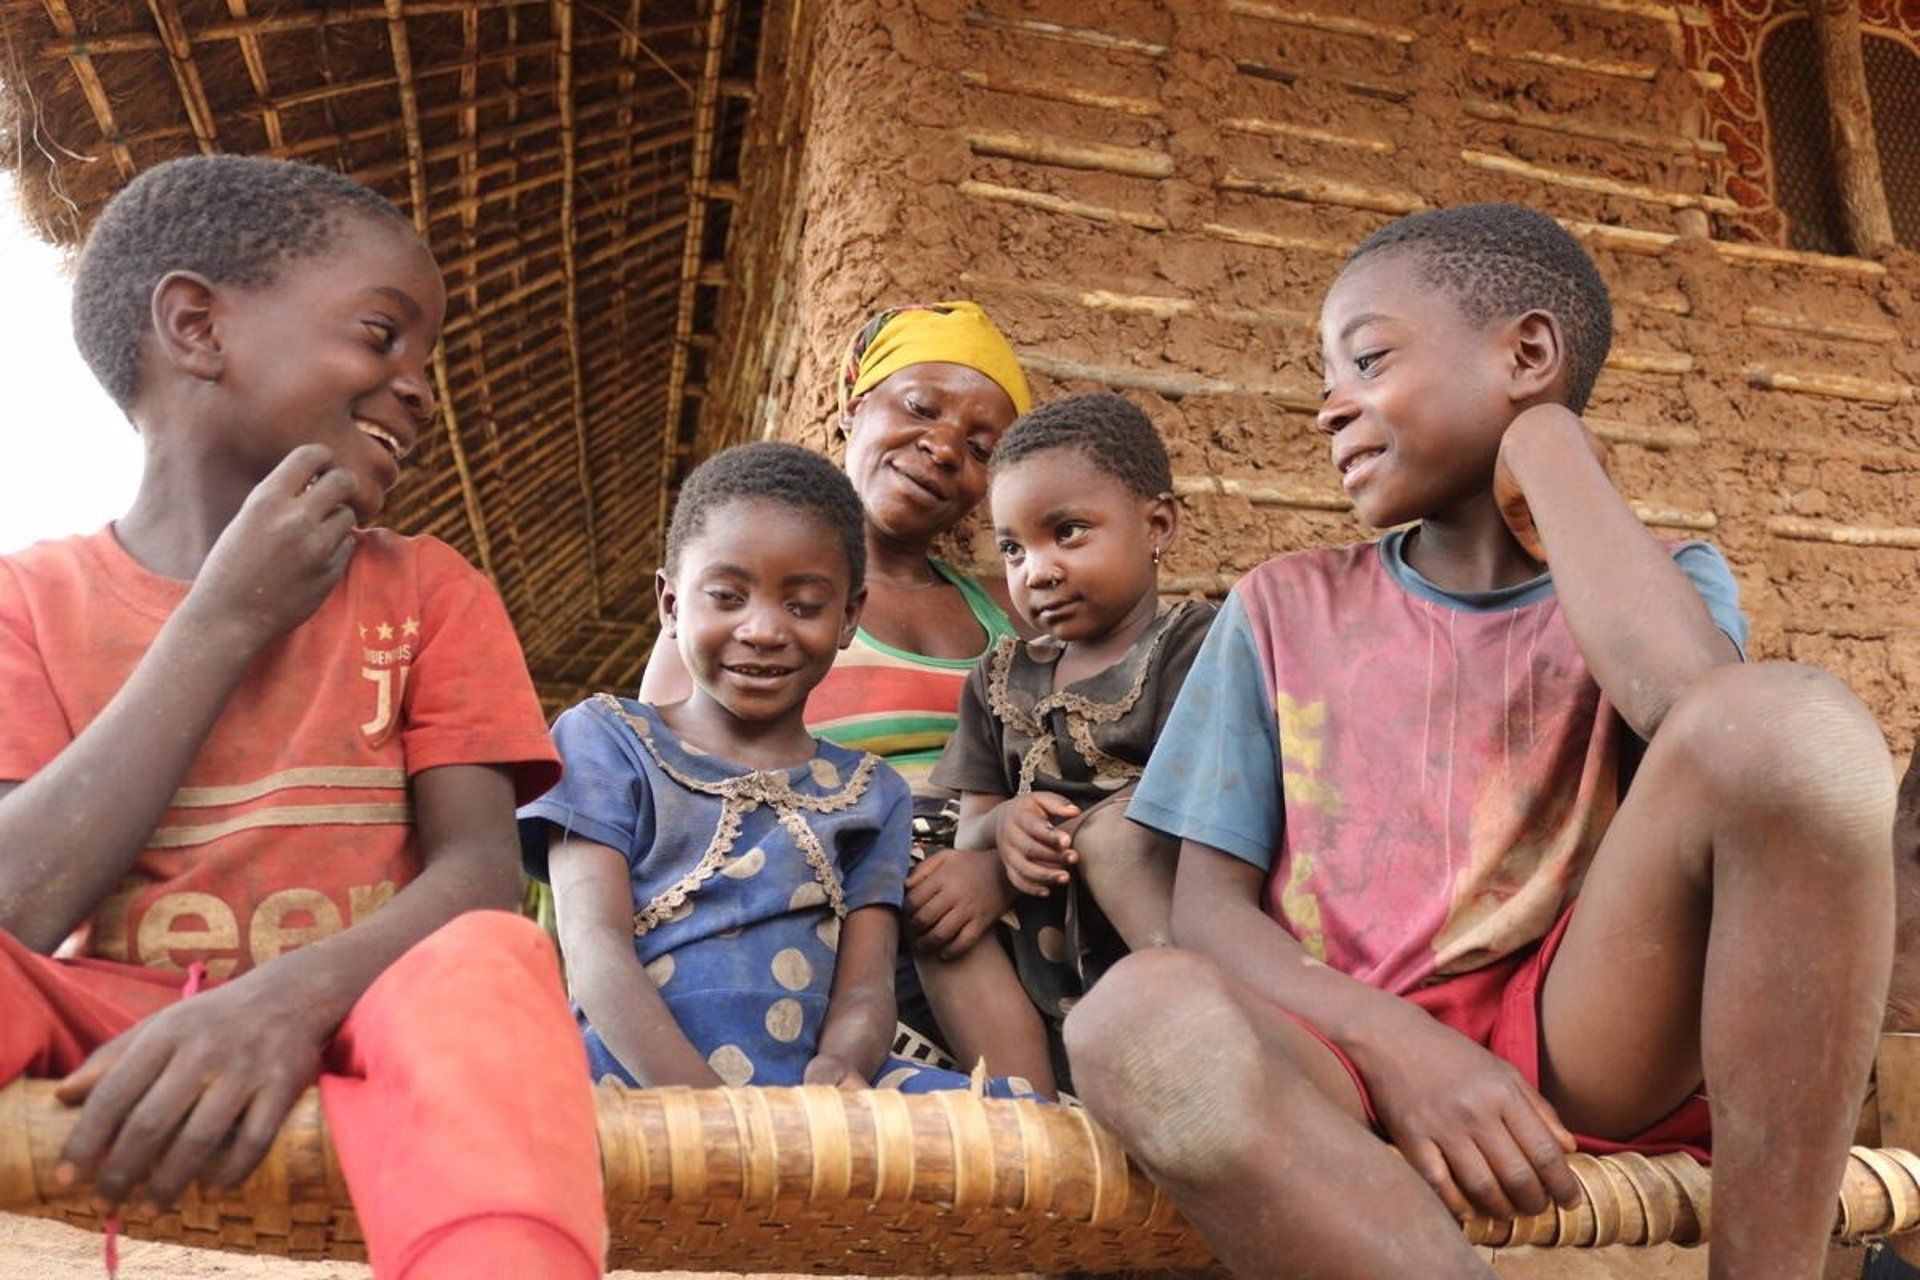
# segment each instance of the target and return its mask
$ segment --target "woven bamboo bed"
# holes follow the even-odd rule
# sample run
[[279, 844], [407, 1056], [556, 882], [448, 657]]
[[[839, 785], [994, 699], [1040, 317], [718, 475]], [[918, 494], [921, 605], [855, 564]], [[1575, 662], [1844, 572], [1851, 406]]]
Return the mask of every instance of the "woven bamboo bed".
[[[1143, 1270], [1206, 1265], [1209, 1253], [1112, 1137], [1077, 1108], [985, 1099], [958, 1092], [910, 1097], [889, 1091], [846, 1093], [826, 1088], [625, 1090], [608, 1086], [598, 1094], [600, 1142], [608, 1195], [612, 1266], [883, 1275]], [[268, 1159], [237, 1191], [216, 1197], [191, 1192], [176, 1210], [154, 1220], [122, 1222], [128, 1235], [219, 1249], [356, 1261], [365, 1250], [314, 1092], [293, 1111]], [[1471, 1241], [1488, 1246], [1591, 1247], [1703, 1242], [1709, 1231], [1710, 1178], [1688, 1157], [1574, 1157], [1574, 1169], [1588, 1195], [1579, 1208], [1510, 1221], [1476, 1220], [1465, 1227]], [[76, 1114], [55, 1102], [51, 1083], [24, 1081], [0, 1090], [0, 1210], [98, 1228], [84, 1191], [55, 1188], [51, 1171]], [[1835, 1239], [1856, 1241], [1920, 1226], [1920, 1156], [1902, 1149], [1854, 1148], [1836, 1212]]]

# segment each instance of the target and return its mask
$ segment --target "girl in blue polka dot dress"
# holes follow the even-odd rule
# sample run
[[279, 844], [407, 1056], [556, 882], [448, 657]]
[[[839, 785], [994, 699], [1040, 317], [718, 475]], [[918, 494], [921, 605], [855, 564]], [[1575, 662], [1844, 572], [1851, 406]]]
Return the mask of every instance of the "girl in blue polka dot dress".
[[[635, 1085], [875, 1085], [915, 1092], [967, 1086], [964, 1076], [889, 1056], [896, 1025], [892, 979], [911, 836], [911, 796], [905, 783], [876, 757], [812, 738], [802, 725], [805, 699], [852, 637], [865, 595], [862, 513], [850, 482], [823, 457], [794, 446], [763, 442], [728, 450], [699, 467], [685, 485], [669, 528], [665, 568], [655, 580], [661, 619], [693, 679], [693, 692], [682, 702], [654, 706], [603, 694], [565, 712], [553, 728], [566, 773], [556, 789], [519, 812], [528, 871], [553, 886], [561, 946], [594, 1077]], [[1023, 1081], [993, 1081], [989, 1093], [1024, 1097]]]

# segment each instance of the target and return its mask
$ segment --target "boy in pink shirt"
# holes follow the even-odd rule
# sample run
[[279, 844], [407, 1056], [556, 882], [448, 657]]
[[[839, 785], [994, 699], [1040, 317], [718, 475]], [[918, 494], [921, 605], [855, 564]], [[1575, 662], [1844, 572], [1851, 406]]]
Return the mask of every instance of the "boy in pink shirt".
[[[1067, 1043], [1082, 1096], [1147, 1166], [1223, 1260], [1240, 1275], [1486, 1277], [1453, 1218], [1536, 1212], [1579, 1195], [1567, 1151], [1685, 1149], [1715, 1159], [1714, 1277], [1817, 1274], [1886, 991], [1890, 957], [1893, 782], [1883, 739], [1857, 699], [1825, 673], [1786, 664], [1742, 665], [1745, 627], [1725, 560], [1704, 544], [1665, 545], [1649, 535], [1611, 483], [1579, 418], [1612, 338], [1607, 291], [1583, 250], [1549, 217], [1487, 204], [1403, 218], [1356, 248], [1322, 308], [1327, 397], [1318, 421], [1358, 515], [1378, 529], [1413, 524], [1371, 545], [1282, 555], [1238, 583], [1191, 672], [1128, 815], [1183, 841], [1173, 917], [1177, 949], [1136, 954], [1107, 975], [1067, 1021]], [[1392, 1231], [1353, 1230], [1357, 1204]]]

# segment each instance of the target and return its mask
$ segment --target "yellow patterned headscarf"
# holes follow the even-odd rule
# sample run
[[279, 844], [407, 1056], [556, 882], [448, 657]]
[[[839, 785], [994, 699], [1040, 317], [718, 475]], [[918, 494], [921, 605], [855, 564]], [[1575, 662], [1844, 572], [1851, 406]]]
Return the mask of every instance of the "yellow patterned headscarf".
[[895, 308], [877, 314], [858, 333], [851, 344], [838, 383], [838, 401], [843, 413], [851, 399], [866, 392], [893, 373], [912, 364], [935, 362], [958, 364], [975, 370], [998, 384], [1011, 398], [1017, 414], [1025, 414], [1032, 404], [1031, 392], [1011, 345], [977, 303], [960, 300]]

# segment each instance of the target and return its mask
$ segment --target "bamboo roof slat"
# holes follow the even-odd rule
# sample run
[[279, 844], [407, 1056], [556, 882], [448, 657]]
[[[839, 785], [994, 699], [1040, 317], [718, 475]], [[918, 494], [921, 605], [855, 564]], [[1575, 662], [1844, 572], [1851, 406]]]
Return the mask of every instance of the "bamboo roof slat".
[[574, 115], [574, 6], [572, 0], [553, 0], [554, 21], [560, 40], [556, 75], [562, 139], [562, 188], [560, 224], [562, 271], [566, 286], [565, 343], [570, 381], [576, 473], [586, 544], [584, 552], [592, 598], [597, 610], [604, 605], [599, 569], [599, 548], [594, 492], [588, 466], [587, 413], [580, 350], [579, 321], [579, 279], [576, 258], [577, 225], [575, 218], [578, 156]]
[[56, 54], [70, 63], [102, 136], [106, 141], [123, 180], [130, 179], [137, 170], [115, 118], [104, 86], [93, 63], [93, 55], [85, 44], [77, 41], [77, 31], [69, 9], [63, 0], [44, 0], [44, 8], [55, 28], [74, 42]]
[[[258, 37], [251, 32], [240, 38], [239, 43], [251, 86], [257, 99], [261, 102], [262, 119], [269, 147], [277, 149], [285, 145], [280, 116], [280, 110], [271, 100], [268, 77]], [[235, 19], [244, 20], [248, 15], [246, 0], [227, 0], [228, 10]]]
[[[687, 230], [682, 242], [681, 284], [675, 312], [674, 337], [667, 382], [667, 423], [662, 435], [663, 471], [672, 475], [674, 454], [683, 437], [682, 417], [689, 353], [687, 343], [692, 333], [707, 216], [708, 202], [701, 193], [711, 176], [714, 149], [713, 124], [718, 101], [725, 27], [732, 0], [711, 0], [702, 68], [693, 95], [693, 151], [690, 175]], [[656, 502], [658, 523], [664, 528], [668, 517], [670, 494], [664, 485]]]

